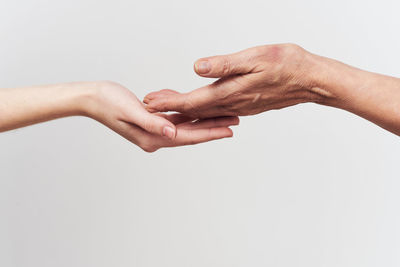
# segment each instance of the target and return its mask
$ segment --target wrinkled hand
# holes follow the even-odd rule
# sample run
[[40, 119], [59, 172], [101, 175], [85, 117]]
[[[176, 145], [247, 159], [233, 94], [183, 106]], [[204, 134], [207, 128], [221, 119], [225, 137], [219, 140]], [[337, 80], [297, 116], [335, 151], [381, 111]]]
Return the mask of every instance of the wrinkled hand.
[[90, 99], [86, 115], [102, 123], [119, 134], [148, 152], [153, 152], [162, 147], [171, 147], [195, 144], [228, 137], [232, 137], [232, 131], [227, 127], [233, 125], [237, 125], [240, 120], [236, 117], [223, 117], [204, 120], [193, 121], [193, 118], [180, 114], [152, 114], [147, 111], [142, 104], [133, 93], [121, 85], [111, 82], [100, 82], [95, 85], [96, 89], [96, 93]]
[[213, 83], [188, 93], [180, 93], [167, 89], [151, 93], [144, 98], [147, 108], [150, 112], [165, 111], [177, 111], [198, 118], [203, 118], [219, 116], [240, 116], [256, 114], [273, 109], [278, 109], [305, 102], [314, 101], [319, 97], [320, 93], [311, 81], [313, 65], [312, 54], [295, 45], [288, 44], [255, 47], [230, 55], [217, 56], [200, 59], [195, 64], [195, 70], [200, 76], [220, 79]]

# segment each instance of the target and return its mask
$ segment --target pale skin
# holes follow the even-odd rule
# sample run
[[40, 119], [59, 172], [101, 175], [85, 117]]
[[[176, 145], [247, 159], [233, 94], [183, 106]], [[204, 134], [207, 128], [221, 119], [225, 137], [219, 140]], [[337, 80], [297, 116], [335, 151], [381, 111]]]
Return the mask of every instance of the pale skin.
[[310, 102], [334, 107], [346, 110], [364, 118], [395, 134], [400, 136], [400, 79], [361, 70], [331, 59], [313, 54], [294, 44], [280, 44], [255, 47], [233, 54], [209, 57], [200, 59], [195, 63], [195, 72], [202, 77], [219, 78], [216, 82], [187, 93], [179, 93], [172, 90], [166, 89], [148, 94], [143, 100], [150, 112], [177, 111], [196, 118], [205, 118], [219, 116], [242, 116], [256, 114], [274, 109], [279, 109], [298, 104]]
[[99, 82], [80, 82], [51, 85], [0, 89], [0, 132], [14, 129], [59, 118], [71, 116], [85, 116], [98, 121], [140, 147], [147, 152], [153, 152], [163, 147], [171, 147], [195, 144], [233, 136], [233, 132], [229, 127], [239, 123], [239, 119], [235, 116], [223, 117], [201, 120], [196, 120], [182, 114], [153, 114], [148, 112], [143, 105], [131, 91], [119, 84], [107, 81]]

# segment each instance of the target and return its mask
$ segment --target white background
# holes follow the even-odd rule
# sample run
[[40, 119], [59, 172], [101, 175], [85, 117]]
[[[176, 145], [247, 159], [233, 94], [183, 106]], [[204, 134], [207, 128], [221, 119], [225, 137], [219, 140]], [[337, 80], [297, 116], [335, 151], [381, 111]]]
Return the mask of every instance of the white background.
[[[312, 104], [306, 104], [242, 119], [240, 127], [234, 129], [235, 137], [198, 146], [162, 150], [148, 155], [105, 127], [86, 118], [68, 118], [0, 134], [0, 267], [121, 266], [279, 266], [400, 266], [400, 145], [399, 138], [362, 119], [344, 111]], [[257, 45], [287, 42], [297, 43], [312, 52], [337, 59], [364, 69], [400, 77], [399, 1], [342, 0], [330, 1], [249, 0], [245, 1], [187, 0], [160, 1], [38, 0], [0, 0], [0, 87], [13, 87], [83, 80], [112, 80], [127, 86], [141, 99], [147, 92], [167, 88], [188, 92], [212, 81], [194, 75], [192, 65], [198, 57], [229, 53]]]

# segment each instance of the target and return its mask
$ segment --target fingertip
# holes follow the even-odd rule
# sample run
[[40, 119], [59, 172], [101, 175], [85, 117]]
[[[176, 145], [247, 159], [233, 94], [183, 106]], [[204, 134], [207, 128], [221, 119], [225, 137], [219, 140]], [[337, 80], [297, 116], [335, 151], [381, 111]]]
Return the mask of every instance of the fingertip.
[[239, 117], [233, 117], [232, 122], [232, 126], [235, 126], [240, 124], [240, 120]]
[[227, 138], [229, 138], [233, 137], [234, 133], [233, 132], [231, 128], [230, 130], [229, 126], [226, 130], [227, 130], [226, 135]]
[[172, 140], [174, 140], [176, 137], [177, 130], [175, 124], [174, 124], [166, 118], [165, 117], [157, 116], [156, 116], [159, 121], [159, 125], [163, 125], [162, 128], [162, 135]]
[[158, 91], [156, 92], [152, 92], [148, 94], [144, 97], [143, 102], [147, 103], [154, 99], [158, 92]]
[[207, 59], [198, 59], [194, 64], [194, 70], [198, 75], [202, 76], [206, 76], [211, 70], [212, 66], [211, 67], [211, 62]]
[[145, 109], [150, 113], [156, 113], [159, 111], [155, 109], [150, 107], [148, 104], [146, 107], [145, 105]]
[[163, 136], [165, 136], [170, 139], [173, 140], [176, 138], [176, 130], [175, 126], [167, 125], [165, 127], [164, 125], [163, 132]]
[[233, 131], [228, 127], [218, 127], [220, 128], [215, 128], [213, 129], [214, 131], [213, 139], [217, 139], [228, 138], [233, 137]]

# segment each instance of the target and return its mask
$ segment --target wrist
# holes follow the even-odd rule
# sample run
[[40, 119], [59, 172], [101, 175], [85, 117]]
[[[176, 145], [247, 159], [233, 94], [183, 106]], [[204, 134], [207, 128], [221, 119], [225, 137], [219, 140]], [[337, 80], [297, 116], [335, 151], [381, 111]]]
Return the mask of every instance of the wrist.
[[74, 108], [75, 115], [84, 116], [94, 118], [98, 110], [98, 103], [99, 103], [98, 99], [99, 93], [101, 86], [101, 82], [77, 82], [68, 84], [72, 87], [71, 89], [75, 92], [76, 96], [74, 100], [75, 105]]
[[84, 82], [78, 83], [81, 91], [79, 103], [79, 107], [80, 115], [89, 117], [98, 121], [102, 122], [109, 114], [110, 110], [105, 109], [109, 96], [110, 90], [123, 87], [119, 84], [111, 81], [97, 81], [93, 82]]
[[310, 54], [311, 67], [309, 73], [309, 87], [307, 88], [310, 96], [309, 102], [346, 109], [347, 102], [346, 100], [349, 96], [349, 90], [355, 86], [354, 83], [363, 79], [363, 71], [350, 66], [335, 60], [312, 54]]

